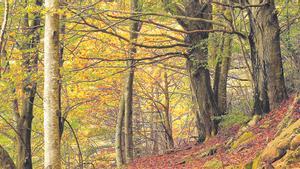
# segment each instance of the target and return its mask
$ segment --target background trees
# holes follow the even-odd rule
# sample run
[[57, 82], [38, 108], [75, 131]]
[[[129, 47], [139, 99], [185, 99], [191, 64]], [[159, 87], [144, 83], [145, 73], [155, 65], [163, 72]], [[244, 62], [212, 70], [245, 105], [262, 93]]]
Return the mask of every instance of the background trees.
[[[7, 24], [1, 29], [0, 128], [0, 143], [19, 167], [30, 157], [31, 152], [33, 168], [41, 168], [45, 162], [43, 158], [43, 135], [49, 132], [43, 129], [43, 119], [49, 119], [43, 107], [52, 94], [56, 104], [49, 104], [55, 107], [55, 113], [50, 113], [54, 120], [55, 141], [61, 140], [61, 164], [66, 168], [107, 166], [115, 160], [115, 146], [120, 164], [142, 155], [165, 153], [196, 138], [201, 141], [214, 135], [218, 129], [246, 121], [254, 114], [261, 114], [268, 111], [268, 104], [272, 109], [287, 97], [287, 91], [299, 90], [298, 66], [299, 50], [297, 46], [299, 39], [299, 19], [297, 2], [293, 1], [244, 2], [218, 1], [214, 2], [181, 0], [151, 1], [126, 1], [64, 1], [54, 11], [41, 7], [41, 1], [9, 1], [0, 1], [0, 10], [4, 15], [9, 7], [8, 14], [1, 16], [1, 22]], [[49, 69], [44, 70], [51, 62], [47, 58], [50, 48], [46, 46], [50, 42], [49, 26], [55, 27], [55, 80], [45, 81], [48, 77]], [[44, 22], [45, 15], [53, 17], [57, 20], [60, 15], [60, 25]], [[55, 86], [52, 91], [47, 88], [52, 82]], [[19, 146], [19, 153], [13, 146], [16, 141]], [[57, 36], [59, 31], [62, 35], [58, 44]], [[60, 117], [60, 134], [57, 135]], [[60, 96], [61, 104], [57, 103]], [[128, 153], [124, 154], [125, 146]]]

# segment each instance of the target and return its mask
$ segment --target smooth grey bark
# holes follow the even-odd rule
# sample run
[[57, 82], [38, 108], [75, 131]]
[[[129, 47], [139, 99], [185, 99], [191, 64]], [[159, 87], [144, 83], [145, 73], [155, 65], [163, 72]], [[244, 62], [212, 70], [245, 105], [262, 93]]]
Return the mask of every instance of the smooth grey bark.
[[116, 160], [117, 167], [120, 168], [124, 163], [123, 151], [122, 142], [122, 133], [124, 117], [125, 107], [124, 96], [121, 96], [120, 102], [119, 105], [119, 111], [117, 115], [117, 122], [116, 129], [115, 142]]
[[59, 0], [46, 0], [45, 3], [46, 10], [48, 10], [45, 16], [45, 24], [44, 47], [44, 110], [44, 150], [45, 148], [44, 157], [44, 167], [51, 169], [61, 169], [60, 143], [59, 120], [60, 116], [59, 103], [59, 82], [60, 78], [59, 67], [59, 46], [60, 48], [59, 39], [59, 14], [54, 11], [59, 10]]
[[[140, 29], [140, 22], [132, 20], [131, 22], [130, 29], [130, 46], [128, 55], [130, 60], [127, 63], [128, 71], [126, 76], [125, 87], [124, 97], [125, 107], [124, 124], [125, 130], [124, 128], [125, 134], [125, 160], [127, 164], [133, 160], [133, 131], [132, 127], [133, 127], [132, 121], [133, 115], [133, 102], [133, 84], [135, 68], [135, 64], [134, 57], [137, 51], [136, 46], [133, 44], [137, 41], [138, 35], [138, 33]], [[130, 15], [135, 16], [134, 12], [136, 12], [140, 11], [139, 6], [139, 1], [137, 0], [131, 0], [131, 10], [132, 14]]]
[[133, 92], [133, 86], [134, 74], [133, 61], [129, 61], [128, 66], [130, 67], [129, 70], [126, 81], [126, 86], [124, 95], [124, 99], [125, 105], [124, 104], [125, 112], [124, 120], [125, 134], [125, 148], [124, 146], [125, 154], [125, 159], [126, 163], [128, 163], [132, 161], [133, 157], [133, 132], [132, 127], [133, 123], [132, 122], [133, 114], [132, 110]]

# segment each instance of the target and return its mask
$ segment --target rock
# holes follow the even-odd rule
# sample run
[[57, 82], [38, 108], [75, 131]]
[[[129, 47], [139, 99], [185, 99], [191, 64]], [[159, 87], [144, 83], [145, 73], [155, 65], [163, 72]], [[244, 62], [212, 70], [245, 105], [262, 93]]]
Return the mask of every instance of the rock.
[[297, 130], [299, 130], [300, 128], [300, 119], [299, 119], [286, 128], [283, 129], [281, 133], [270, 142], [262, 152], [260, 156], [261, 161], [267, 163], [273, 163], [276, 161], [289, 157], [291, 153], [290, 152], [289, 150], [299, 149], [299, 135]]
[[246, 164], [243, 168], [246, 169], [261, 169], [262, 167], [260, 165], [260, 159], [258, 155], [255, 159]]
[[296, 163], [296, 164], [300, 162], [300, 148], [296, 149], [298, 150], [287, 150], [287, 151], [286, 155], [277, 161], [273, 163], [273, 166], [276, 168], [286, 169], [293, 168], [292, 166]]
[[253, 127], [255, 126], [257, 122], [261, 119], [261, 116], [259, 115], [254, 115], [252, 119], [248, 122], [248, 126]]
[[249, 126], [242, 126], [239, 130], [237, 135], [239, 136], [243, 134], [244, 132], [248, 130]]
[[232, 148], [235, 149], [239, 146], [243, 144], [247, 143], [255, 138], [254, 134], [250, 131], [246, 131], [248, 132], [244, 132], [240, 137], [239, 136], [237, 140], [233, 142]]
[[214, 155], [217, 151], [217, 146], [215, 146], [211, 148], [203, 151], [195, 155], [196, 158], [202, 158], [208, 156]]
[[300, 134], [297, 134], [292, 140], [290, 143], [290, 149], [293, 150], [294, 150], [300, 146]]
[[219, 169], [223, 168], [223, 165], [221, 161], [217, 159], [213, 159], [208, 161], [204, 164], [204, 168], [207, 169]]

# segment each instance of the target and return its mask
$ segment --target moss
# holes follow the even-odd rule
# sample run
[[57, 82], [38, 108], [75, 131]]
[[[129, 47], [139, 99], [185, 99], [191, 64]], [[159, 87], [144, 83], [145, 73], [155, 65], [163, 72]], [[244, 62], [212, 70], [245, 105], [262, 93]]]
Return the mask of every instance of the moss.
[[290, 149], [293, 150], [294, 150], [298, 147], [300, 147], [300, 134], [298, 134], [291, 140], [290, 145]]
[[247, 169], [258, 169], [259, 167], [260, 162], [260, 158], [258, 157], [255, 158], [255, 159], [248, 163], [242, 168]]
[[248, 131], [244, 133], [233, 143], [232, 148], [235, 149], [239, 146], [243, 144], [247, 143], [255, 138], [253, 133], [249, 131]]
[[258, 169], [260, 165], [260, 159], [261, 158], [257, 157], [253, 160], [252, 164], [252, 168], [250, 169]]
[[294, 150], [288, 150], [286, 154], [280, 159], [274, 163], [273, 162], [274, 167], [279, 168], [292, 168], [291, 166], [294, 164], [296, 164], [300, 162], [300, 146], [298, 149]]
[[282, 157], [290, 147], [290, 144], [294, 137], [297, 135], [298, 131], [297, 131], [300, 127], [300, 119], [297, 120], [297, 121], [292, 124], [288, 127], [283, 129], [281, 133], [270, 142], [263, 151], [261, 155], [262, 160], [265, 161], [272, 161], [274, 160]]
[[256, 125], [256, 124], [261, 118], [261, 116], [259, 115], [254, 115], [252, 119], [248, 122], [248, 125], [252, 127]]
[[244, 168], [247, 169], [252, 169], [253, 161], [252, 161], [248, 163], [247, 163]]
[[244, 167], [237, 165], [229, 165], [231, 166], [226, 166], [225, 169], [242, 169]]
[[217, 151], [217, 147], [218, 145], [214, 146], [213, 147], [200, 152], [196, 154], [196, 158], [202, 158], [208, 156], [210, 156], [216, 153]]
[[223, 128], [230, 128], [231, 126], [239, 124], [239, 125], [244, 124], [246, 124], [250, 119], [250, 117], [249, 117], [243, 113], [238, 111], [230, 113], [229, 114], [223, 115], [221, 120], [220, 125]]
[[219, 169], [223, 167], [222, 162], [216, 159], [211, 159], [213, 160], [208, 161], [204, 164], [204, 168], [207, 169]]

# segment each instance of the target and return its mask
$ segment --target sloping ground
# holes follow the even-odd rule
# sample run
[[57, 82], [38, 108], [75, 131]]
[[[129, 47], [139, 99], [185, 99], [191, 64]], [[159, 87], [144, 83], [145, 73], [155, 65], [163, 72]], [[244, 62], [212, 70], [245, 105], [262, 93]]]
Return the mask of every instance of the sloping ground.
[[235, 126], [226, 131], [222, 131], [215, 137], [207, 141], [203, 144], [193, 145], [187, 146], [168, 154], [155, 156], [151, 156], [139, 158], [127, 167], [133, 169], [148, 169], [153, 168], [157, 169], [190, 168], [209, 168], [213, 169], [222, 168], [258, 168], [262, 166], [266, 166], [266, 168], [274, 168], [269, 164], [271, 164], [277, 168], [300, 168], [300, 162], [299, 164], [300, 154], [299, 146], [300, 142], [300, 102], [299, 97], [295, 96], [284, 102], [278, 109], [267, 114], [260, 120], [256, 117], [245, 126], [243, 127]]

